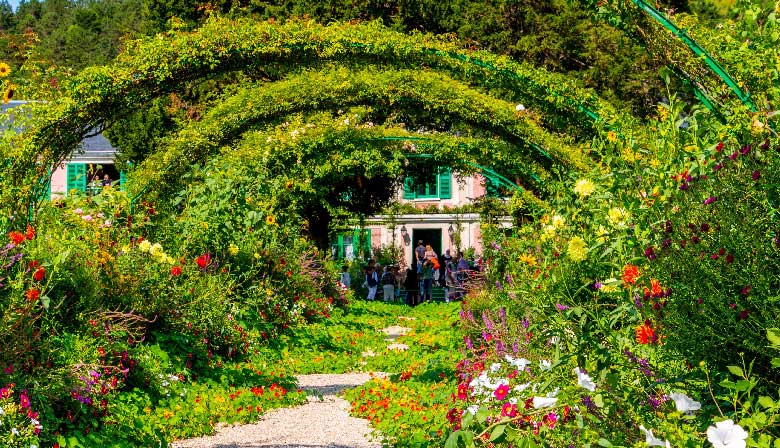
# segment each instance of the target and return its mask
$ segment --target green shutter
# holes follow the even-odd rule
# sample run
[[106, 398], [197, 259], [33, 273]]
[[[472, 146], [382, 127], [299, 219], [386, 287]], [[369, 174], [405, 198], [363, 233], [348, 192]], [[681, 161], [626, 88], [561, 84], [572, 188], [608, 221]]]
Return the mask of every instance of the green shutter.
[[86, 192], [87, 183], [86, 164], [79, 164], [69, 163], [67, 166], [67, 191], [66, 195], [69, 195], [71, 190], [75, 189], [83, 193]]
[[342, 260], [345, 258], [344, 243], [344, 236], [342, 235], [338, 235], [337, 240], [337, 252], [336, 257], [338, 260]]
[[372, 254], [371, 235], [371, 229], [363, 229], [363, 237], [365, 240], [366, 244], [365, 246], [366, 254], [370, 256]]
[[121, 191], [126, 191], [126, 175], [125, 171], [120, 171], [120, 181], [119, 186]]
[[412, 200], [416, 198], [416, 196], [415, 191], [412, 184], [412, 178], [410, 177], [405, 177], [404, 180], [403, 184], [404, 194], [403, 198], [405, 199]]
[[451, 170], [448, 168], [442, 170], [438, 176], [438, 181], [439, 199], [451, 199]]

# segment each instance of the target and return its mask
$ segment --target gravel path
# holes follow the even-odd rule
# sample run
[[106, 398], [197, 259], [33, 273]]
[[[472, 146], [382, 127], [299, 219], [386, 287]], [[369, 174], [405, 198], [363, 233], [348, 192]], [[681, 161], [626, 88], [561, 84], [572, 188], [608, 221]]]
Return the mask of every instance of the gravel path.
[[381, 443], [369, 440], [371, 429], [366, 420], [349, 416], [349, 403], [336, 395], [346, 388], [358, 386], [370, 380], [372, 376], [367, 373], [349, 373], [347, 374], [318, 374], [297, 376], [299, 387], [312, 393], [306, 404], [293, 408], [283, 408], [271, 411], [262, 417], [259, 423], [222, 428], [218, 430], [216, 435], [174, 442], [173, 447], [178, 448], [362, 448], [381, 448]]

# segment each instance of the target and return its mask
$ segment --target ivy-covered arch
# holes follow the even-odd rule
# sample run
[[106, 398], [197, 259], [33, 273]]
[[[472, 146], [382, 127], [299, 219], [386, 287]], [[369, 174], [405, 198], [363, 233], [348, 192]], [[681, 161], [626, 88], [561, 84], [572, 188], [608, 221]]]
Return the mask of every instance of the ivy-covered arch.
[[[102, 128], [131, 109], [165, 93], [175, 91], [188, 81], [204, 79], [229, 71], [241, 71], [256, 77], [289, 75], [291, 69], [307, 65], [316, 66], [325, 61], [362, 64], [368, 61], [400, 67], [425, 68], [448, 73], [470, 85], [481, 86], [512, 102], [524, 102], [542, 117], [553, 117], [551, 124], [591, 123], [584, 127], [597, 132], [611, 122], [620, 122], [621, 117], [606, 103], [560, 76], [484, 52], [463, 50], [457, 42], [446, 38], [420, 34], [406, 35], [388, 30], [379, 23], [319, 25], [313, 22], [291, 21], [281, 25], [245, 20], [214, 18], [194, 32], [175, 32], [128, 44], [127, 51], [110, 66], [90, 68], [64, 83], [69, 95], [46, 105], [33, 106], [35, 117], [27, 134], [13, 142], [13, 150], [4, 151], [4, 158], [16, 157], [3, 175], [11, 186], [2, 195], [17, 211], [37, 195], [31, 185], [40, 178], [46, 177], [50, 166], [63, 160], [76, 148], [85, 135]], [[573, 167], [584, 167], [587, 163], [584, 158], [573, 156]], [[520, 126], [516, 124], [508, 136], [520, 137]], [[514, 119], [503, 113], [504, 126]], [[557, 140], [551, 136], [542, 140]], [[486, 109], [477, 113], [491, 113]]]
[[202, 120], [184, 129], [169, 140], [164, 150], [150, 156], [139, 168], [137, 176], [157, 188], [176, 188], [174, 183], [161, 182], [163, 175], [176, 180], [193, 162], [202, 162], [213, 152], [254, 125], [295, 112], [343, 108], [357, 105], [374, 104], [414, 113], [426, 112], [443, 117], [451, 117], [496, 134], [514, 145], [514, 150], [520, 153], [529, 164], [548, 168], [554, 163], [567, 168], [586, 169], [591, 162], [575, 148], [565, 143], [562, 138], [549, 134], [530, 118], [516, 111], [514, 105], [482, 93], [440, 74], [423, 71], [396, 71], [366, 70], [354, 71], [343, 68], [318, 72], [306, 72], [275, 83], [264, 83], [241, 89], [204, 116]]

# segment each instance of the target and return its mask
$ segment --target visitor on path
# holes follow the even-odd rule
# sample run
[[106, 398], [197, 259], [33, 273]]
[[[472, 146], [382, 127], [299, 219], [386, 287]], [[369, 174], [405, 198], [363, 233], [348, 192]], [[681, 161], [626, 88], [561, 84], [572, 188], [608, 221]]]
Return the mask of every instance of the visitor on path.
[[445, 253], [440, 262], [439, 281], [439, 286], [443, 287], [447, 287], [447, 273], [448, 265], [452, 262], [453, 258], [450, 253], [450, 249], [446, 249]]
[[457, 278], [459, 286], [462, 286], [463, 282], [467, 276], [467, 273], [470, 268], [468, 262], [465, 258], [462, 251], [458, 253], [457, 274]]
[[103, 179], [102, 182], [102, 186], [105, 187], [111, 187], [112, 185], [112, 181], [109, 175], [107, 174], [105, 174]]
[[438, 257], [436, 253], [433, 249], [431, 245], [427, 245], [425, 246], [424, 259], [427, 260], [431, 260]]
[[346, 289], [350, 288], [351, 279], [350, 275], [348, 271], [348, 267], [347, 265], [343, 265], [342, 267], [342, 271], [340, 275], [339, 282], [342, 287]]
[[386, 266], [383, 274], [381, 278], [381, 282], [383, 286], [383, 300], [386, 302], [393, 302], [395, 295], [395, 276], [392, 271], [390, 266]]
[[417, 272], [416, 268], [409, 267], [406, 271], [406, 276], [403, 283], [404, 287], [406, 291], [406, 301], [407, 305], [411, 306], [415, 306], [417, 303], [417, 295], [419, 284], [418, 286]]
[[424, 261], [425, 257], [426, 248], [423, 244], [423, 240], [419, 240], [418, 245], [415, 249], [415, 258], [417, 266], [417, 273], [419, 274], [421, 271], [422, 265]]
[[456, 273], [457, 267], [452, 257], [449, 258], [451, 259], [447, 262], [445, 274], [445, 294], [446, 302], [457, 299], [460, 297], [459, 285], [457, 280]]
[[433, 266], [432, 261], [428, 260], [424, 262], [421, 273], [422, 284], [421, 293], [421, 302], [431, 301], [432, 297], [433, 271]]
[[366, 279], [365, 283], [368, 290], [367, 298], [370, 302], [374, 300], [377, 292], [377, 287], [379, 283], [378, 275], [373, 266], [369, 266], [367, 270]]

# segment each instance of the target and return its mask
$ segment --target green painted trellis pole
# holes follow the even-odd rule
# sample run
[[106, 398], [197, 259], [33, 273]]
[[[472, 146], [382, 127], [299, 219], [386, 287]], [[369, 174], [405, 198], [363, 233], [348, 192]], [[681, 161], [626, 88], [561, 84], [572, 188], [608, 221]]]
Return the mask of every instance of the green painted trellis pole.
[[[635, 5], [646, 13], [670, 32], [690, 49], [697, 57], [702, 57], [707, 65], [737, 96], [752, 112], [758, 112], [758, 108], [748, 92], [742, 90], [736, 81], [714, 57], [708, 52], [684, 30], [678, 27], [662, 13], [649, 4], [644, 0], [631, 0]], [[712, 110], [713, 104], [709, 102], [704, 102], [705, 105]]]

